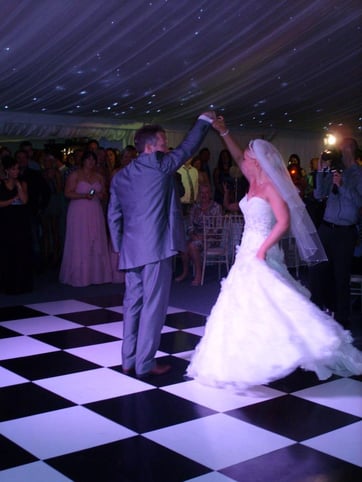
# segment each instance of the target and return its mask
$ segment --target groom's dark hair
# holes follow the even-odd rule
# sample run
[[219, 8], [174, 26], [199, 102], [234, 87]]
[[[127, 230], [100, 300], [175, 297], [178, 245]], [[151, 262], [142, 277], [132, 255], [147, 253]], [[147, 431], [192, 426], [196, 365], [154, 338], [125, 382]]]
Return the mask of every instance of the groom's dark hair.
[[145, 149], [145, 145], [148, 144], [155, 145], [157, 141], [157, 133], [161, 132], [166, 133], [162, 126], [155, 124], [152, 125], [146, 125], [136, 131], [134, 139], [134, 144], [136, 148], [138, 153], [142, 153]]

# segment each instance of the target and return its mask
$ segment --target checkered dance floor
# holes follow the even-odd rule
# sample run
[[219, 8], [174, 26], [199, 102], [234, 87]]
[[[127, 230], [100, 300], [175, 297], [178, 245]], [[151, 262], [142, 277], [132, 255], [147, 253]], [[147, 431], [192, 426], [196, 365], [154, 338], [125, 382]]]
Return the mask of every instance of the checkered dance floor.
[[121, 374], [121, 353], [123, 325], [122, 296], [110, 295], [97, 297], [48, 302], [0, 308], [0, 482], [64, 482], [68, 481], [101, 482], [174, 482], [178, 481], [211, 482], [239, 481], [244, 482], [355, 482], [362, 479], [362, 378], [333, 378], [321, 384], [313, 374], [299, 371], [284, 379], [259, 389], [251, 396], [244, 396], [202, 386], [184, 376], [190, 354], [204, 332], [205, 316], [170, 307], [158, 355], [160, 362], [170, 363], [173, 368], [170, 373], [143, 380]]

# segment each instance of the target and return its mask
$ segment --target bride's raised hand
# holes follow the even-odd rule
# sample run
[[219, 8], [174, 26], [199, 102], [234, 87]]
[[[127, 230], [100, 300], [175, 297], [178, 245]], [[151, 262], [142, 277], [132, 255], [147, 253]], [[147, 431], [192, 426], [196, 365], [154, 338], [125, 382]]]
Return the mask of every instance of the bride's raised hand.
[[214, 120], [212, 124], [213, 128], [219, 132], [219, 134], [221, 134], [227, 131], [227, 129], [223, 116], [217, 116], [215, 120]]

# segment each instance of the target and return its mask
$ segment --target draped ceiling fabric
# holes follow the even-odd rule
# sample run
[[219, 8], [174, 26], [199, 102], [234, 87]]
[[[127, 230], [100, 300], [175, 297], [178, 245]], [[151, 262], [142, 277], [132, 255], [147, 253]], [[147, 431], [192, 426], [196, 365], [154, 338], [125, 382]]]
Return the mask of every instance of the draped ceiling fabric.
[[224, 115], [230, 128], [239, 133], [252, 131], [269, 138], [280, 132], [309, 132], [311, 137], [322, 136], [326, 130], [352, 135], [360, 139], [362, 133], [361, 104], [361, 2], [357, 0], [226, 0], [0, 0], [1, 11], [0, 34], [0, 139], [28, 137], [35, 138], [91, 136], [128, 142], [135, 128], [145, 123], [157, 122], [173, 132], [183, 131], [189, 127], [199, 113], [213, 108]]

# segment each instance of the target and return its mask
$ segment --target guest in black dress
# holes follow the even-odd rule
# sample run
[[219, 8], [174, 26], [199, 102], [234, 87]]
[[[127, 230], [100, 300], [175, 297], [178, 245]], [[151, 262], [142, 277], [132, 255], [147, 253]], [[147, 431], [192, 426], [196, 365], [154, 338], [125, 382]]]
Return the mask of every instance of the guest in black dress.
[[13, 158], [8, 156], [2, 159], [2, 163], [4, 172], [4, 178], [0, 180], [0, 224], [1, 228], [0, 245], [0, 291], [9, 294], [17, 294], [33, 290], [32, 256], [32, 245], [31, 218], [28, 203], [28, 198], [27, 185], [24, 181], [20, 182], [18, 178], [19, 174], [19, 166]]

